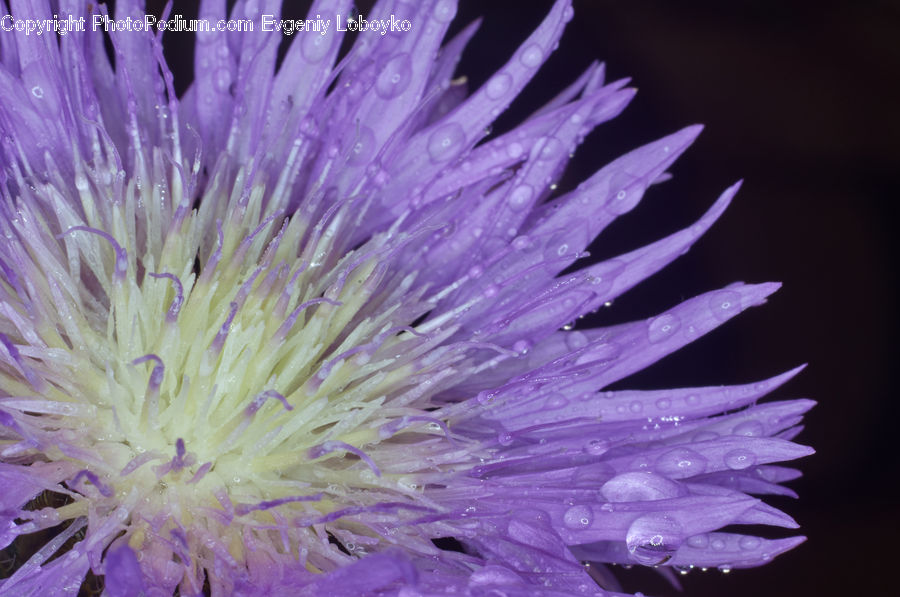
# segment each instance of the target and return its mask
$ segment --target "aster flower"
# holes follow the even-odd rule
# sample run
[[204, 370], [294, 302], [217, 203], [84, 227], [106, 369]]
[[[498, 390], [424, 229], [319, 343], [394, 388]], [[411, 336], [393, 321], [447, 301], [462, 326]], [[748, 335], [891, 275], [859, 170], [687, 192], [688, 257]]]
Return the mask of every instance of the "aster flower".
[[[779, 284], [737, 284], [692, 298], [651, 319], [596, 329], [570, 329], [569, 323], [611, 301], [685, 252], [719, 217], [740, 186], [729, 187], [695, 225], [619, 257], [580, 268], [572, 267], [608, 223], [632, 209], [700, 132], [694, 125], [636, 150], [604, 167], [571, 192], [555, 195], [553, 186], [582, 137], [623, 109], [634, 94], [624, 81], [607, 83], [598, 63], [514, 130], [487, 140], [483, 133], [541, 67], [574, 14], [567, 0], [560, 0], [504, 66], [480, 88], [469, 91], [453, 70], [477, 23], [442, 43], [456, 9], [454, 1], [379, 2], [366, 19], [410, 23], [408, 30], [360, 33], [348, 55], [337, 62], [342, 33], [335, 28], [296, 35], [277, 69], [279, 35], [261, 31], [262, 15], [279, 15], [280, 1], [239, 0], [229, 16], [223, 0], [201, 1], [200, 18], [215, 23], [230, 18], [254, 21], [254, 32], [197, 32], [194, 82], [177, 98], [157, 31], [110, 31], [111, 58], [84, 2], [11, 0], [6, 23], [85, 17], [88, 31], [36, 36], [17, 29], [0, 32], [0, 211], [0, 549], [4, 549], [1, 595], [76, 595], [83, 585], [111, 595], [619, 595], [605, 564], [734, 568], [760, 565], [802, 541], [802, 537], [771, 539], [720, 530], [729, 525], [796, 527], [793, 519], [752, 495], [791, 495], [781, 484], [798, 472], [774, 464], [811, 453], [792, 441], [809, 400], [756, 403], [799, 370], [747, 385], [644, 391], [604, 391], [774, 293]], [[351, 1], [316, 0], [309, 18], [349, 14]], [[145, 18], [142, 2], [118, 1], [114, 19]]]

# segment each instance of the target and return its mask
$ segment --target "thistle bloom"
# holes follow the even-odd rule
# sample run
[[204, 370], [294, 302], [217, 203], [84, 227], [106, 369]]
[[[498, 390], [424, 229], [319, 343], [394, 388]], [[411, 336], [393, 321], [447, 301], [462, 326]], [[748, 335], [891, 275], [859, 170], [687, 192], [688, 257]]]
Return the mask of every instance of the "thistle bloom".
[[[811, 401], [756, 402], [798, 371], [748, 385], [645, 391], [603, 391], [765, 299], [778, 284], [737, 284], [687, 300], [654, 318], [604, 328], [572, 330], [567, 324], [609, 302], [689, 249], [724, 210], [739, 186], [730, 187], [695, 225], [620, 257], [578, 269], [571, 267], [603, 228], [633, 207], [696, 137], [700, 127], [687, 128], [616, 159], [569, 193], [556, 195], [554, 184], [581, 138], [623, 109], [634, 93], [623, 81], [607, 83], [598, 64], [515, 129], [489, 140], [483, 134], [546, 60], [573, 14], [568, 0], [560, 0], [504, 66], [480, 88], [469, 92], [453, 70], [477, 23], [441, 45], [456, 8], [454, 1], [379, 2], [367, 19], [410, 23], [408, 30], [359, 32], [350, 53], [337, 61], [342, 32], [335, 28], [297, 33], [276, 69], [280, 33], [262, 31], [262, 16], [280, 14], [277, 0], [239, 0], [229, 16], [223, 0], [201, 1], [200, 18], [214, 24], [229, 17], [253, 21], [254, 31], [196, 33], [195, 81], [177, 98], [157, 31], [92, 31], [88, 2], [11, 0], [5, 23], [85, 17], [87, 31], [37, 35], [15, 27], [0, 33], [0, 229], [0, 540], [3, 595], [76, 595], [83, 583], [111, 595], [619, 595], [605, 564], [730, 568], [756, 566], [803, 541], [801, 537], [769, 539], [718, 530], [728, 525], [797, 526], [791, 518], [751, 495], [793, 493], [779, 485], [798, 473], [772, 464], [812, 452], [791, 442]], [[349, 14], [350, 0], [316, 0], [309, 19]], [[144, 19], [142, 2], [124, 0], [111, 17]]]

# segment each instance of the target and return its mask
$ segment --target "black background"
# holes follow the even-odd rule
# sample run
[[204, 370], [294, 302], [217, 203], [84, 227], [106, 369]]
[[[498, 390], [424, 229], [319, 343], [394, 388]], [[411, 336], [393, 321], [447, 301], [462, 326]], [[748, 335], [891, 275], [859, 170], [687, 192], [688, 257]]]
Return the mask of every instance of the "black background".
[[[742, 0], [677, 2], [670, 0], [575, 0], [575, 15], [559, 47], [519, 102], [495, 124], [494, 134], [507, 130], [571, 81], [595, 58], [606, 61], [611, 79], [631, 76], [640, 93], [621, 117], [597, 130], [582, 146], [560, 186], [570, 188], [617, 155], [691, 123], [706, 123], [707, 130], [673, 169], [674, 179], [651, 190], [636, 209], [612, 225], [590, 249], [597, 259], [635, 248], [690, 224], [735, 180], [745, 178], [745, 185], [725, 215], [687, 255], [598, 314], [591, 323], [617, 322], [650, 316], [696, 294], [736, 282], [782, 281], [785, 285], [771, 300], [623, 384], [637, 388], [752, 382], [809, 361], [807, 370], [775, 394], [775, 398], [810, 397], [819, 401], [798, 441], [814, 446], [819, 453], [799, 463], [806, 477], [791, 484], [800, 500], [768, 500], [796, 517], [810, 541], [765, 567], [751, 570], [693, 572], [682, 578], [686, 596], [844, 596], [889, 594], [887, 579], [900, 546], [897, 455], [898, 409], [889, 381], [896, 338], [897, 279], [892, 257], [900, 167], [900, 97], [896, 80], [900, 72], [900, 5], [892, 0], [850, 2]], [[505, 62], [546, 13], [550, 2], [463, 1], [453, 31], [480, 15], [485, 21], [457, 71], [477, 87]], [[192, 33], [167, 34], [167, 53], [181, 87], [190, 80]], [[679, 594], [655, 575], [621, 570], [627, 589], [654, 595]], [[175, 11], [191, 19], [193, 2], [176, 2]], [[306, 2], [291, 9], [302, 17]], [[359, 3], [364, 16], [371, 3]]]

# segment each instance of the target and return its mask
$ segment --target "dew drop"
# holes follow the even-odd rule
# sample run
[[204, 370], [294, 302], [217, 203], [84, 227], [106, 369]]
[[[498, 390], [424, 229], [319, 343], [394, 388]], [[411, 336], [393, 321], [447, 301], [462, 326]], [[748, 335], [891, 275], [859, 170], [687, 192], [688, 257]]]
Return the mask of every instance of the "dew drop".
[[224, 93], [228, 92], [232, 80], [230, 71], [226, 68], [218, 68], [214, 75], [214, 85], [217, 91]]
[[515, 586], [520, 584], [524, 581], [516, 573], [509, 569], [495, 564], [489, 564], [478, 569], [471, 574], [469, 578], [469, 583], [473, 585], [482, 585]]
[[695, 535], [688, 538], [686, 542], [689, 547], [697, 549], [705, 549], [709, 543], [709, 539], [708, 535], [704, 533], [704, 534]]
[[427, 151], [433, 162], [441, 162], [449, 160], [455, 157], [462, 150], [465, 139], [465, 133], [461, 125], [456, 122], [450, 122], [441, 126], [432, 133], [428, 140]]
[[520, 56], [520, 62], [525, 66], [531, 68], [537, 67], [543, 62], [544, 54], [540, 46], [536, 44], [532, 44], [523, 50]]
[[683, 493], [680, 485], [668, 478], [648, 471], [644, 472], [636, 472], [632, 471], [618, 475], [609, 480], [600, 488], [600, 492], [608, 502], [629, 502], [652, 501], [677, 497]]
[[621, 215], [628, 212], [635, 207], [642, 197], [643, 189], [639, 187], [634, 187], [627, 191], [623, 189], [618, 191], [606, 205], [607, 209], [614, 214]]
[[741, 311], [741, 295], [733, 291], [721, 291], [713, 294], [709, 300], [709, 307], [714, 317], [720, 321], [724, 321]]
[[376, 149], [375, 145], [376, 141], [374, 133], [370, 127], [366, 126], [361, 126], [355, 136], [354, 142], [350, 150], [347, 160], [347, 164], [357, 166], [363, 164], [368, 163], [374, 154]]
[[521, 144], [514, 142], [507, 146], [507, 153], [511, 159], [515, 159], [519, 157], [523, 154], [524, 150]]
[[510, 208], [516, 211], [519, 211], [527, 207], [534, 193], [534, 189], [529, 185], [523, 184], [514, 188], [510, 194], [509, 203]]
[[502, 432], [498, 434], [498, 443], [503, 446], [510, 446], [513, 442], [513, 436], [508, 432]]
[[384, 99], [392, 99], [402, 94], [408, 87], [412, 78], [412, 62], [409, 53], [402, 53], [390, 59], [382, 70], [377, 79], [375, 85], [375, 90], [378, 95]]
[[36, 85], [31, 88], [31, 93], [34, 97], [38, 99], [42, 99], [44, 96], [44, 91], [42, 87]]
[[591, 507], [584, 505], [576, 505], [567, 509], [564, 514], [563, 521], [565, 526], [571, 529], [582, 529], [589, 528], [593, 521], [593, 513]]
[[331, 36], [327, 35], [310, 35], [302, 37], [301, 48], [301, 53], [306, 60], [312, 63], [316, 63], [320, 61], [325, 57], [329, 50], [331, 45]]
[[490, 392], [483, 390], [477, 394], [476, 399], [480, 404], [484, 404], [489, 402], [493, 400], [496, 395], [494, 392]]
[[560, 267], [559, 262], [573, 256], [574, 250], [572, 235], [567, 231], [562, 231], [550, 237], [545, 246], [543, 254], [544, 258], [548, 263], [548, 267]]
[[451, 0], [441, 0], [436, 6], [433, 12], [434, 18], [438, 21], [444, 23], [450, 22], [456, 16], [456, 4]]
[[726, 453], [723, 459], [726, 465], [729, 468], [733, 470], [743, 470], [755, 464], [757, 456], [748, 450], [737, 449]]
[[657, 471], [671, 478], [676, 479], [686, 478], [692, 476], [703, 473], [707, 465], [707, 459], [700, 454], [692, 450], [685, 448], [677, 448], [663, 454], [657, 458], [654, 466]]
[[681, 545], [684, 539], [682, 526], [672, 517], [659, 513], [650, 513], [636, 519], [630, 526], [626, 535], [626, 546], [632, 560], [642, 565], [659, 565], [669, 560], [675, 553]]
[[720, 435], [715, 432], [707, 430], [697, 432], [697, 433], [692, 436], [691, 441], [696, 443], [699, 442], [709, 441], [717, 439]]
[[550, 160], [556, 158], [564, 152], [564, 148], [562, 143], [557, 137], [548, 137], [544, 139], [544, 143], [540, 153], [540, 158], [544, 160]]
[[553, 410], [558, 409], [565, 407], [568, 403], [568, 399], [564, 396], [560, 394], [553, 394], [546, 400], [545, 404], [546, 408]]
[[512, 76], [507, 73], [498, 73], [488, 81], [485, 92], [488, 98], [493, 100], [497, 100], [503, 97], [511, 88], [513, 81]]
[[593, 266], [590, 271], [593, 278], [592, 282], [595, 288], [592, 290], [599, 296], [605, 296], [612, 289], [615, 279], [621, 275], [626, 269], [626, 264], [622, 261], [618, 259], [612, 259]]
[[515, 250], [519, 251], [523, 251], [530, 247], [530, 239], [526, 236], [518, 236], [512, 241], [512, 245]]
[[247, 0], [245, 4], [244, 11], [244, 16], [248, 19], [252, 20], [257, 18], [260, 13], [258, 0]]
[[523, 355], [526, 354], [531, 347], [531, 343], [529, 341], [522, 339], [524, 340], [519, 340], [514, 343], [512, 347], [513, 351]]
[[680, 319], [675, 315], [667, 313], [660, 316], [652, 320], [648, 327], [648, 338], [651, 343], [657, 343], [673, 336], [677, 332], [681, 325]]
[[482, 275], [484, 271], [482, 266], [478, 265], [473, 265], [468, 271], [469, 278], [473, 279], [477, 279]]
[[671, 399], [663, 397], [656, 400], [656, 407], [660, 410], [668, 410], [671, 406]]
[[573, 331], [566, 335], [565, 342], [567, 347], [571, 350], [577, 350], [588, 345], [589, 341], [587, 335], [579, 331]]
[[759, 437], [764, 435], [764, 427], [759, 421], [751, 420], [740, 423], [732, 429], [732, 435], [752, 437]]
[[752, 550], [757, 548], [761, 543], [760, 538], [752, 536], [743, 536], [739, 541], [739, 548], [746, 550]]
[[598, 456], [604, 454], [609, 448], [609, 443], [605, 441], [597, 439], [587, 441], [583, 449], [584, 452], [590, 455]]

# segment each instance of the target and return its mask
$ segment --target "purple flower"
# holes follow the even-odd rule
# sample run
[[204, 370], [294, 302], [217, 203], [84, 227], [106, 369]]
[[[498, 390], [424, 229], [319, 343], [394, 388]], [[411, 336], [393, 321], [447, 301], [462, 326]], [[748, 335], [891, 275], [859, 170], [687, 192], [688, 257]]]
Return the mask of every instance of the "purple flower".
[[[700, 132], [693, 125], [608, 164], [570, 193], [554, 192], [572, 151], [595, 126], [618, 115], [635, 93], [624, 81], [606, 83], [598, 64], [513, 131], [485, 140], [485, 130], [519, 93], [552, 51], [573, 14], [568, 1], [561, 0], [502, 68], [479, 89], [469, 90], [453, 70], [477, 23], [441, 45], [457, 7], [452, 0], [380, 3], [350, 22], [350, 0], [317, 0], [307, 22], [278, 22], [280, 1], [239, 0], [229, 16], [223, 0], [203, 0], [196, 38], [194, 84], [179, 98], [162, 54], [162, 32], [136, 0], [119, 1], [114, 16], [79, 0], [14, 0], [0, 23], [0, 270], [0, 571], [0, 595], [76, 595], [83, 584], [112, 597], [140, 595], [617, 595], [618, 586], [605, 564], [734, 568], [761, 565], [804, 538], [769, 539], [718, 530], [730, 525], [797, 526], [791, 518], [752, 495], [793, 493], [780, 485], [799, 473], [773, 464], [812, 453], [792, 440], [810, 400], [756, 403], [800, 369], [749, 385], [645, 391], [603, 391], [708, 332], [777, 290], [778, 284], [736, 284], [688, 300], [653, 318], [604, 328], [572, 330], [570, 322], [605, 305], [688, 250], [725, 209], [739, 185], [728, 188], [696, 225], [618, 258], [574, 269], [588, 245], [613, 219], [631, 210]], [[359, 29], [351, 52], [337, 61], [343, 29]], [[296, 34], [277, 69], [278, 46], [289, 28]]]

